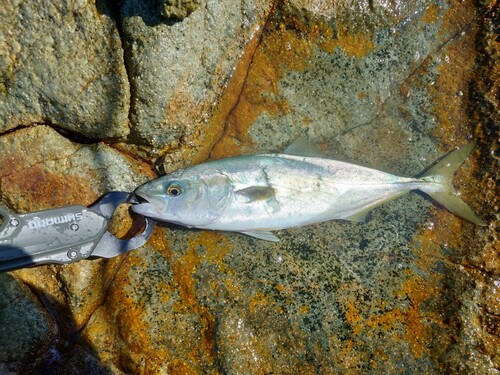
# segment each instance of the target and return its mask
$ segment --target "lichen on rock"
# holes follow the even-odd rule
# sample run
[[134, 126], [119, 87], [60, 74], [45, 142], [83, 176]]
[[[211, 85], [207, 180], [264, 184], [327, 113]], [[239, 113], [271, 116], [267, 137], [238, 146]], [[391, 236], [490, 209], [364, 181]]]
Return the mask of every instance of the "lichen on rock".
[[182, 20], [188, 16], [193, 12], [201, 6], [201, 0], [159, 0], [160, 7], [162, 16], [168, 19], [172, 19]]

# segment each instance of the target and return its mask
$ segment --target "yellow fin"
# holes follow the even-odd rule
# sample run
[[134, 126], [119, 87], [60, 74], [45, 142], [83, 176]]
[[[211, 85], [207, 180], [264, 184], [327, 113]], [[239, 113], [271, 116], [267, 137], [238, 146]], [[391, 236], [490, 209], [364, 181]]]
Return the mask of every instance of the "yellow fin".
[[431, 186], [424, 184], [418, 189], [427, 194], [454, 214], [477, 225], [486, 226], [487, 224], [479, 217], [472, 210], [455, 192], [452, 182], [453, 175], [457, 170], [473, 151], [475, 147], [475, 143], [469, 143], [449, 153], [438, 162], [421, 174], [421, 181], [439, 183], [441, 190], [437, 191]]

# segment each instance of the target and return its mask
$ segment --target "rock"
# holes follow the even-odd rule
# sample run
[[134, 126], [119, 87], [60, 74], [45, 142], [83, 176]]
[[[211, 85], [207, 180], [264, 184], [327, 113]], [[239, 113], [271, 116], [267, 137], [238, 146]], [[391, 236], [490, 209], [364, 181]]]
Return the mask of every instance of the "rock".
[[8, 274], [0, 274], [0, 282], [2, 286], [0, 290], [0, 371], [5, 374], [18, 372], [16, 371], [29, 363], [34, 363], [38, 355], [41, 355], [50, 346], [57, 336], [56, 326], [46, 309], [40, 303], [36, 296], [24, 285]]
[[[322, 1], [302, 2], [297, 0], [277, 8], [273, 14], [252, 57], [250, 68], [235, 72], [234, 79], [240, 74], [246, 78], [241, 92], [236, 93], [238, 100], [227, 115], [224, 135], [212, 151], [211, 156], [217, 158], [230, 154], [266, 151], [281, 151], [296, 138], [307, 133], [311, 139], [322, 140], [342, 139], [344, 134], [359, 127], [364, 129], [374, 127], [386, 110], [397, 105], [394, 96], [399, 96], [398, 90], [426, 60], [430, 58], [472, 19], [475, 10], [469, 8], [469, 19], [458, 19], [456, 24], [446, 24], [444, 15], [464, 12], [467, 5], [440, 7], [427, 1], [415, 2], [401, 7], [394, 5], [385, 7], [380, 1], [354, 12], [349, 2], [337, 2], [330, 8]], [[427, 117], [425, 126], [432, 127], [432, 118]], [[424, 151], [432, 148], [427, 144]]]
[[114, 190], [130, 191], [148, 179], [145, 175], [153, 176], [150, 169], [146, 166], [133, 160], [102, 143], [87, 145], [72, 143], [48, 126], [38, 126], [19, 130], [6, 134], [0, 140], [1, 153], [0, 158], [0, 182], [2, 186], [3, 200], [19, 212], [24, 212], [71, 204], [79, 204], [88, 205], [96, 201], [102, 194]]
[[182, 20], [188, 16], [194, 11], [200, 7], [201, 1], [199, 0], [160, 0], [160, 12], [162, 16], [168, 19], [172, 18]]
[[260, 33], [260, 29], [271, 6], [270, 1], [258, 0], [241, 3], [229, 1], [219, 1], [200, 7], [181, 22], [164, 22], [153, 2], [126, 0], [120, 10], [125, 46], [125, 53], [133, 95], [131, 103], [131, 120], [134, 125], [129, 139], [135, 143], [149, 145], [149, 154], [157, 157], [169, 153], [168, 158], [174, 166], [186, 165], [186, 160], [192, 162], [205, 160], [222, 131], [223, 123], [210, 121], [214, 115], [215, 105], [219, 99], [238, 59], [249, 39]]
[[120, 37], [114, 21], [108, 16], [98, 12], [92, 1], [68, 1], [62, 4], [58, 1], [45, 0], [34, 2], [7, 1], [2, 7], [0, 31], [3, 40], [1, 52], [0, 69], [2, 77], [0, 107], [0, 131], [4, 132], [22, 125], [47, 124], [65, 129], [88, 138], [97, 139], [126, 136], [129, 132], [128, 116], [129, 108], [129, 85], [124, 63]]

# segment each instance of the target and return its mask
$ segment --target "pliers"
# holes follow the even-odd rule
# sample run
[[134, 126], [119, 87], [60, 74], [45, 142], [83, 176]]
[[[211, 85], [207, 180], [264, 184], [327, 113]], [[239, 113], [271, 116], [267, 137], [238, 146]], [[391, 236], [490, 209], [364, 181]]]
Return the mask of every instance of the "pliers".
[[93, 257], [111, 258], [140, 247], [147, 242], [156, 224], [154, 220], [144, 217], [144, 228], [141, 233], [129, 239], [120, 239], [116, 237], [107, 230], [110, 219], [117, 207], [123, 203], [138, 203], [136, 196], [132, 193], [115, 191], [105, 194], [94, 204], [88, 207], [77, 205], [73, 205], [22, 214], [15, 214], [0, 205], [0, 231], [0, 272], [10, 271], [16, 269], [44, 264], [67, 264]]

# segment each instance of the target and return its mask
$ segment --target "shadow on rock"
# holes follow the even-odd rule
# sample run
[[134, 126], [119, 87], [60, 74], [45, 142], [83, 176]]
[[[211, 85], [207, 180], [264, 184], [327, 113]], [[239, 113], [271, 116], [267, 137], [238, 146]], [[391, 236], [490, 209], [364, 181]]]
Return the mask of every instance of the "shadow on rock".
[[118, 13], [122, 19], [133, 17], [140, 17], [143, 21], [145, 25], [152, 27], [162, 24], [170, 26], [182, 21], [182, 19], [188, 16], [195, 9], [191, 9], [180, 4], [175, 11], [170, 11], [164, 1], [160, 0], [151, 0], [139, 1], [135, 0], [123, 1], [117, 3], [107, 0], [98, 0], [96, 3], [96, 7], [99, 13], [107, 15], [114, 19]]
[[91, 346], [82, 337], [79, 331], [73, 331], [63, 328], [76, 326], [69, 308], [58, 303], [35, 287], [29, 287], [19, 282], [11, 274], [3, 273], [0, 277], [0, 330], [0, 373], [41, 374], [100, 374], [105, 375], [114, 373], [111, 369], [100, 362]]

